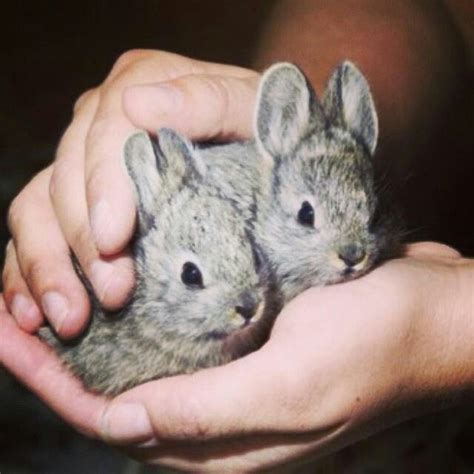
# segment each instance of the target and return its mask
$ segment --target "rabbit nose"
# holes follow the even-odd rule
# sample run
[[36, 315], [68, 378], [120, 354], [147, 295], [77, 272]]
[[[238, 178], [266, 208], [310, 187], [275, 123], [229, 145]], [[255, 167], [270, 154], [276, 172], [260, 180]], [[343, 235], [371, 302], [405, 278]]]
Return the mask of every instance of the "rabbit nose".
[[250, 321], [257, 311], [258, 306], [258, 302], [256, 298], [252, 294], [248, 293], [243, 293], [240, 298], [241, 304], [235, 307], [236, 312], [242, 316], [246, 321]]
[[358, 245], [354, 244], [350, 244], [341, 247], [338, 252], [338, 256], [348, 267], [352, 267], [363, 261], [366, 255], [365, 249]]

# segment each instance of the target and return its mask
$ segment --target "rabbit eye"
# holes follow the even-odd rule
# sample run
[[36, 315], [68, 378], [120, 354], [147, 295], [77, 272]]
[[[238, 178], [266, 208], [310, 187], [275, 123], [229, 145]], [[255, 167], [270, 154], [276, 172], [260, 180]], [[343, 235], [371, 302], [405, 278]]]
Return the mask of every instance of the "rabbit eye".
[[203, 283], [201, 271], [199, 269], [194, 263], [190, 262], [186, 262], [182, 267], [181, 280], [185, 285], [194, 287], [203, 288]]
[[303, 225], [313, 227], [314, 225], [314, 210], [310, 203], [308, 201], [304, 201], [302, 204], [300, 209], [298, 213], [298, 222]]

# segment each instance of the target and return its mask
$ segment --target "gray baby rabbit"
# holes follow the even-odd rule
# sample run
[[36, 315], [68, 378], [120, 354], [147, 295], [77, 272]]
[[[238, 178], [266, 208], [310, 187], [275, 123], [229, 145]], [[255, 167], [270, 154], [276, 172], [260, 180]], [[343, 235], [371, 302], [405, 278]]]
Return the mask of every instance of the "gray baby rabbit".
[[254, 124], [255, 140], [245, 144], [227, 145], [201, 150], [201, 155], [210, 168], [209, 176], [217, 181], [227, 196], [248, 196], [242, 211], [256, 213], [255, 234], [273, 268], [286, 302], [307, 288], [343, 281], [359, 276], [368, 271], [379, 260], [395, 253], [398, 246], [398, 234], [395, 230], [399, 220], [393, 209], [386, 209], [375, 189], [373, 156], [376, 148], [378, 129], [377, 115], [367, 81], [354, 64], [346, 61], [337, 68], [330, 79], [321, 104], [303, 73], [294, 65], [287, 63], [274, 64], [264, 75], [260, 84]]
[[135, 185], [138, 205], [138, 230], [133, 246], [138, 286], [129, 304], [115, 315], [108, 315], [99, 305], [89, 285], [93, 309], [90, 325], [83, 336], [69, 343], [61, 342], [49, 327], [41, 329], [40, 334], [59, 354], [72, 371], [82, 379], [88, 388], [112, 395], [149, 380], [224, 363], [258, 348], [265, 340], [276, 312], [274, 295], [270, 298], [264, 263], [243, 219], [234, 204], [205, 182], [204, 175], [206, 168], [189, 143], [170, 130], [159, 131], [159, 145], [154, 146], [146, 133], [137, 133], [126, 141], [124, 154], [127, 167]]

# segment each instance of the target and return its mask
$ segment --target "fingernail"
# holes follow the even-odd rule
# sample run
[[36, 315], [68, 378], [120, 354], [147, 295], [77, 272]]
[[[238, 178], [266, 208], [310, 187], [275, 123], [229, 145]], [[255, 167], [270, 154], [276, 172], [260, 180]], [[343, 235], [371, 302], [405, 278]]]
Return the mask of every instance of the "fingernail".
[[109, 234], [114, 231], [114, 229], [110, 230], [111, 226], [113, 222], [112, 215], [112, 210], [110, 204], [105, 200], [100, 200], [92, 207], [90, 217], [90, 221], [92, 232], [93, 237], [96, 245], [101, 246], [102, 242], [107, 240]]
[[125, 302], [132, 280], [126, 278], [121, 269], [110, 263], [98, 260], [96, 260], [89, 266], [90, 280], [98, 298], [103, 303], [110, 307], [119, 307]]
[[142, 442], [149, 440], [154, 437], [153, 430], [147, 411], [143, 405], [135, 403], [124, 402], [112, 404], [105, 413], [102, 419], [101, 427], [103, 436], [107, 441], [119, 443]]
[[16, 294], [13, 299], [11, 306], [11, 310], [16, 319], [21, 322], [34, 322], [38, 315], [38, 311], [36, 307], [33, 302], [22, 294]]
[[148, 104], [154, 108], [175, 109], [181, 105], [183, 100], [183, 94], [179, 88], [162, 83], [161, 84], [145, 85], [136, 87], [136, 90], [141, 92], [146, 99]]
[[42, 306], [43, 310], [48, 317], [55, 328], [56, 332], [60, 332], [69, 312], [69, 303], [67, 299], [59, 293], [54, 291], [51, 291], [44, 294], [42, 298]]
[[90, 279], [93, 286], [98, 297], [101, 301], [103, 300], [111, 281], [114, 276], [114, 269], [113, 265], [103, 262], [99, 260], [95, 260], [90, 266]]

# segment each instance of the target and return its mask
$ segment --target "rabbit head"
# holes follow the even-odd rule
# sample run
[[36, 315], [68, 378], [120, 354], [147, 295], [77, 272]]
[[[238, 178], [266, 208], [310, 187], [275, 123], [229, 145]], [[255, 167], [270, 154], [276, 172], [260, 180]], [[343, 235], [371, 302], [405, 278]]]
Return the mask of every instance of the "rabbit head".
[[359, 70], [351, 62], [344, 62], [335, 71], [329, 81], [322, 103], [318, 101], [314, 91], [302, 72], [292, 64], [280, 63], [273, 66], [264, 74], [260, 87], [254, 126], [257, 146], [264, 158], [271, 163], [269, 194], [260, 224], [260, 234], [275, 270], [286, 299], [291, 298], [304, 289], [313, 286], [342, 281], [359, 276], [372, 267], [389, 243], [385, 223], [377, 218], [378, 200], [374, 190], [373, 157], [377, 143], [378, 127], [377, 116], [368, 84]]
[[48, 326], [40, 330], [41, 337], [56, 350], [62, 359], [89, 389], [112, 395], [153, 379], [222, 364], [257, 349], [265, 342], [276, 314], [276, 299], [272, 296], [265, 260], [247, 229], [247, 223], [231, 200], [221, 196], [219, 190], [206, 182], [203, 175], [205, 168], [189, 143], [171, 130], [159, 130], [159, 144], [153, 144], [146, 132], [135, 133], [125, 144], [125, 163], [134, 185], [138, 211], [137, 231], [133, 245], [137, 283], [136, 289], [129, 303], [116, 314], [111, 315], [102, 309], [79, 268], [78, 273], [88, 287], [94, 312], [86, 332], [77, 340], [64, 344]]
[[196, 365], [216, 364], [255, 349], [264, 328], [268, 330], [266, 299], [267, 277], [262, 261], [264, 260], [238, 210], [232, 202], [222, 197], [217, 189], [205, 183], [204, 174], [206, 169], [190, 143], [171, 130], [161, 129], [158, 134], [160, 143], [153, 145], [147, 134], [139, 133], [129, 139], [125, 148], [125, 161], [137, 193], [139, 233], [134, 246], [138, 284], [133, 311], [141, 316], [138, 324], [145, 335], [162, 341], [168, 338], [174, 342], [174, 352]]

